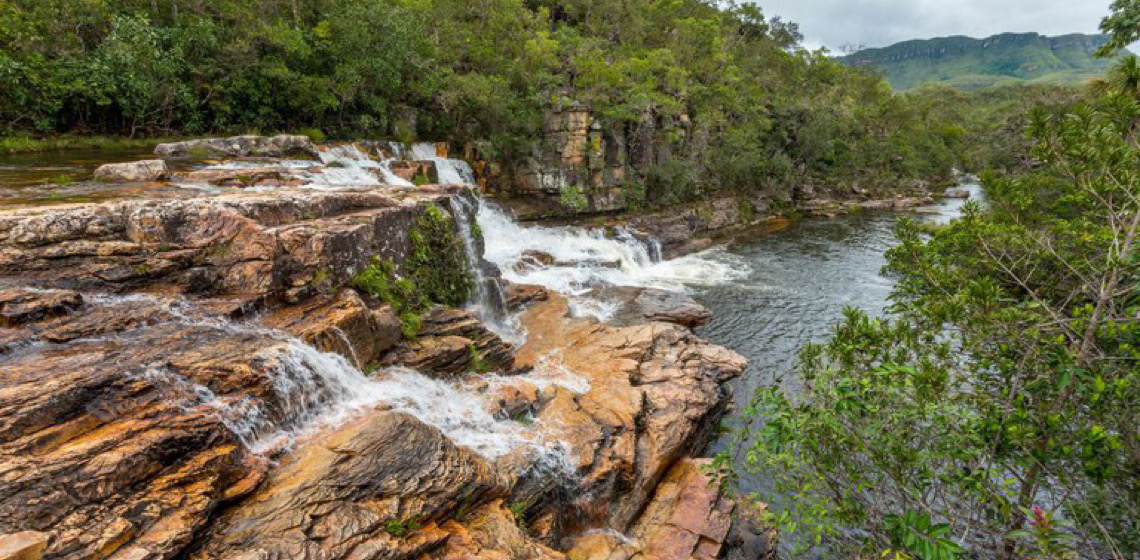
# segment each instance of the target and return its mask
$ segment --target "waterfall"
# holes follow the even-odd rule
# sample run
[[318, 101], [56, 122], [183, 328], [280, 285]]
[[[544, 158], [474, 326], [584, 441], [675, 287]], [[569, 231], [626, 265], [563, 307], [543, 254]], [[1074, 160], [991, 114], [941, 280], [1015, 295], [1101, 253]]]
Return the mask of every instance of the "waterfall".
[[475, 185], [477, 181], [471, 166], [463, 160], [440, 157], [435, 143], [420, 142], [412, 144], [410, 148], [405, 148], [402, 144], [398, 150], [394, 149], [395, 153], [403, 154], [412, 161], [423, 161], [433, 163], [437, 172], [438, 183], [445, 185]]
[[[605, 320], [617, 309], [616, 305], [587, 296], [596, 288], [606, 286], [643, 287], [685, 292], [689, 287], [718, 285], [736, 280], [749, 271], [745, 264], [729, 257], [721, 250], [713, 250], [667, 261], [662, 258], [661, 245], [654, 240], [645, 240], [622, 228], [615, 228], [609, 236], [605, 230], [573, 227], [522, 226], [501, 209], [484, 201], [479, 208], [478, 221], [487, 245], [485, 258], [500, 269], [505, 279], [518, 284], [537, 284], [570, 297], [572, 306], [582, 313]], [[554, 262], [549, 265], [527, 264], [539, 255]]]
[[469, 306], [480, 318], [487, 327], [509, 343], [520, 345], [525, 341], [525, 334], [520, 322], [508, 309], [505, 295], [497, 278], [487, 275], [487, 268], [475, 230], [477, 226], [475, 220], [479, 211], [480, 199], [476, 198], [474, 202], [466, 196], [460, 195], [449, 199], [450, 208], [455, 220], [457, 232], [463, 243], [467, 261], [473, 277], [475, 288]]
[[390, 168], [391, 160], [375, 161], [354, 144], [322, 146], [320, 154], [324, 168], [304, 171], [300, 174], [312, 187], [359, 186], [392, 186], [411, 187], [413, 184], [397, 176]]
[[[267, 453], [290, 448], [296, 441], [318, 431], [336, 427], [358, 413], [378, 406], [410, 415], [440, 430], [457, 445], [467, 447], [490, 461], [524, 448], [539, 467], [546, 468], [552, 461], [564, 462], [568, 456], [562, 447], [543, 442], [541, 427], [493, 417], [488, 405], [494, 395], [465, 387], [462, 383], [436, 380], [408, 368], [389, 368], [368, 376], [339, 354], [322, 352], [290, 334], [253, 323], [237, 322], [222, 317], [201, 315], [190, 301], [135, 294], [126, 296], [85, 294], [89, 305], [124, 306], [151, 305], [159, 307], [167, 318], [164, 324], [195, 328], [207, 344], [211, 337], [266, 340], [265, 346], [250, 362], [259, 364], [271, 383], [268, 398], [219, 396], [206, 387], [186, 377], [165, 362], [155, 362], [134, 375], [168, 391], [169, 397], [183, 407], [208, 409], [254, 453]], [[550, 382], [580, 390], [582, 382], [566, 374], [551, 376]], [[119, 335], [123, 344], [131, 344], [131, 332]], [[162, 328], [159, 323], [146, 328]], [[76, 344], [88, 344], [94, 341], [86, 340]]]

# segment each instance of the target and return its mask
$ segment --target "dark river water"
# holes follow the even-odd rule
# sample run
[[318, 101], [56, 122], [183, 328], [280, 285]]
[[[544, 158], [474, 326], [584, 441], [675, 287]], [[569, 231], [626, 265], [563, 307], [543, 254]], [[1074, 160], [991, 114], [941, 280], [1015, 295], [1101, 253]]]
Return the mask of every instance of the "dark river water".
[[[751, 272], [737, 282], [698, 290], [695, 298], [714, 312], [712, 323], [698, 331], [702, 337], [740, 353], [750, 361], [749, 369], [733, 386], [739, 410], [743, 408], [757, 389], [778, 381], [787, 391], [798, 392], [798, 382], [793, 374], [798, 352], [805, 344], [825, 342], [847, 306], [859, 308], [875, 316], [884, 314], [894, 282], [880, 273], [886, 262], [884, 253], [896, 244], [894, 226], [903, 214], [891, 212], [864, 212], [829, 220], [802, 220], [779, 232], [736, 240], [726, 249], [728, 259], [745, 263]], [[918, 219], [944, 222], [958, 217], [965, 201], [954, 199], [918, 212]], [[712, 452], [737, 451], [733, 433], [721, 437], [713, 446]], [[743, 477], [743, 489], [763, 493], [763, 481]], [[728, 418], [727, 427], [738, 431], [743, 420], [739, 411]], [[966, 185], [977, 194], [977, 185]]]

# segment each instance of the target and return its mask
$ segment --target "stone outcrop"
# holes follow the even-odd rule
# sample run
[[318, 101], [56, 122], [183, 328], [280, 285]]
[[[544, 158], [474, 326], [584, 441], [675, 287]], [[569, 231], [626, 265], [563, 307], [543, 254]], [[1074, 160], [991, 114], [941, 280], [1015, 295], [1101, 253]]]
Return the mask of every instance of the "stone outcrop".
[[292, 454], [249, 499], [223, 516], [209, 533], [201, 550], [191, 555], [194, 559], [269, 558], [413, 558], [448, 541], [450, 534], [439, 527], [460, 507], [474, 508], [508, 492], [508, 483], [492, 466], [469, 451], [456, 447], [442, 434], [403, 414], [375, 413], [340, 428]]
[[158, 181], [166, 177], [169, 171], [164, 160], [147, 160], [135, 162], [111, 164], [105, 164], [96, 169], [94, 173], [94, 179], [101, 182], [114, 183], [149, 182]]
[[[13, 553], [56, 559], [103, 558], [115, 560], [320, 558], [557, 560], [586, 531], [603, 528], [642, 536], [648, 550], [683, 550], [665, 537], [699, 533], [693, 555], [727, 547], [717, 524], [730, 505], [711, 491], [699, 492], [684, 459], [701, 450], [728, 404], [726, 382], [745, 370], [743, 358], [696, 338], [690, 328], [707, 320], [707, 312], [689, 299], [646, 290], [612, 294], [628, 300], [632, 315], [611, 326], [569, 317], [568, 301], [539, 287], [503, 284], [508, 307], [521, 312], [528, 342], [513, 349], [466, 310], [439, 307], [422, 316], [418, 337], [407, 339], [393, 306], [352, 289], [350, 280], [377, 256], [402, 267], [412, 251], [412, 226], [433, 207], [449, 209], [453, 188], [246, 192], [0, 212], [0, 490], [0, 535], [24, 535]], [[425, 383], [444, 384], [480, 404], [462, 414], [502, 420], [512, 449], [496, 456], [459, 446], [416, 409], [365, 390], [386, 385], [365, 379], [361, 371], [381, 365], [417, 367]], [[404, 369], [378, 372], [381, 381]]]
[[154, 154], [164, 158], [193, 158], [200, 159], [230, 157], [259, 157], [320, 159], [320, 154], [315, 144], [307, 136], [281, 135], [270, 137], [247, 135], [228, 138], [207, 139], [161, 144], [156, 147]]
[[267, 167], [263, 168], [216, 169], [199, 170], [175, 173], [171, 175], [175, 181], [193, 184], [232, 188], [269, 187], [283, 187], [300, 186], [302, 181], [286, 173], [280, 168]]
[[944, 198], [949, 198], [966, 199], [971, 198], [972, 192], [967, 188], [952, 188], [946, 190], [943, 195]]
[[260, 303], [269, 300], [299, 301], [322, 291], [330, 291], [348, 282], [376, 257], [402, 264], [411, 248], [409, 232], [428, 204], [441, 204], [450, 191], [419, 189], [412, 191], [327, 193], [306, 191], [286, 191], [267, 194], [244, 193], [212, 197], [129, 201], [66, 208], [0, 213], [0, 276], [17, 277], [44, 287], [113, 291], [138, 290], [174, 292], [198, 296], [231, 296], [243, 301]]
[[570, 559], [595, 560], [714, 560], [725, 558], [760, 560], [775, 556], [776, 544], [773, 530], [754, 520], [755, 516], [746, 511], [735, 502], [725, 497], [722, 483], [712, 479], [706, 471], [710, 462], [701, 460], [682, 460], [673, 467], [659, 485], [653, 498], [628, 536], [612, 532], [597, 532], [580, 538], [567, 554]]
[[536, 418], [551, 429], [551, 439], [568, 443], [575, 454], [575, 469], [580, 477], [574, 494], [581, 499], [570, 508], [555, 506], [533, 512], [540, 526], [548, 527], [551, 533], [574, 526], [625, 529], [631, 526], [665, 473], [677, 460], [702, 448], [728, 404], [725, 382], [743, 373], [747, 361], [729, 350], [704, 343], [684, 327], [661, 322], [621, 328], [602, 325], [590, 320], [571, 320], [566, 300], [556, 297], [527, 309], [522, 318], [531, 338], [519, 351], [518, 362], [538, 369], [557, 367], [573, 373], [589, 383], [589, 391], [582, 395], [565, 388], [553, 387], [544, 396]]

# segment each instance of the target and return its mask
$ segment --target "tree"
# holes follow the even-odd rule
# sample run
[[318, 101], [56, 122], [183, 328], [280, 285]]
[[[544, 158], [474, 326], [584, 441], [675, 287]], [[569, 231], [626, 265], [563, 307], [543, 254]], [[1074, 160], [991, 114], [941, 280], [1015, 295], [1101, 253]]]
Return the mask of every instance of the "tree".
[[1101, 22], [1101, 29], [1112, 36], [1110, 40], [1097, 54], [1106, 57], [1114, 56], [1120, 51], [1126, 48], [1131, 44], [1140, 40], [1140, 0], [1115, 0], [1111, 7], [1111, 13]]
[[899, 549], [925, 560], [960, 557], [967, 552], [1004, 557], [1072, 558], [1079, 543], [1089, 556], [1124, 559], [1140, 552], [1140, 268], [1140, 152], [1129, 136], [1140, 107], [1135, 97], [1117, 94], [1059, 112], [1037, 111], [1030, 125], [1040, 168], [1019, 175], [986, 177], [987, 208], [973, 202], [962, 220], [935, 231], [904, 219], [898, 230], [900, 245], [889, 253], [888, 272], [898, 277], [891, 317], [877, 320], [852, 309], [828, 343], [804, 349], [798, 371], [806, 388], [796, 396], [774, 387], [759, 392], [752, 408], [757, 420], [747, 458], [751, 469], [767, 475], [792, 501], [777, 518], [836, 547]]

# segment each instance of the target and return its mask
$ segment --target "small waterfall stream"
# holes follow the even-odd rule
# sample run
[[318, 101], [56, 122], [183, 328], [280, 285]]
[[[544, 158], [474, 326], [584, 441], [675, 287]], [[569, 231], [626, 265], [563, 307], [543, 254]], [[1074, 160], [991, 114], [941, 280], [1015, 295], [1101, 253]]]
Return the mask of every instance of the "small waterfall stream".
[[[340, 355], [319, 350], [285, 332], [265, 327], [255, 322], [237, 322], [221, 317], [202, 315], [189, 301], [142, 295], [125, 296], [90, 294], [84, 296], [91, 306], [125, 306], [124, 312], [142, 305], [162, 309], [165, 322], [149, 325], [147, 329], [171, 328], [173, 332], [191, 333], [205, 345], [218, 338], [246, 341], [261, 348], [251, 360], [272, 384], [264, 400], [251, 397], [219, 396], [205, 386], [186, 377], [164, 361], [156, 360], [132, 375], [157, 385], [182, 407], [208, 409], [254, 453], [268, 453], [291, 448], [295, 442], [317, 432], [336, 427], [358, 413], [377, 406], [411, 415], [446, 434], [456, 444], [470, 449], [491, 461], [524, 448], [542, 469], [568, 461], [567, 450], [543, 441], [541, 427], [495, 417], [488, 408], [488, 393], [467, 388], [461, 383], [434, 379], [413, 370], [396, 366], [367, 376]], [[114, 335], [106, 340], [126, 345], [135, 344], [142, 331]], [[581, 390], [581, 381], [564, 375], [550, 380], [571, 390]], [[101, 343], [88, 338], [72, 343], [77, 345]], [[28, 347], [21, 352], [37, 352], [43, 347]]]
[[320, 155], [325, 168], [319, 171], [302, 173], [312, 186], [378, 186], [382, 185], [408, 187], [415, 186], [410, 182], [402, 179], [393, 172], [390, 167], [391, 160], [375, 161], [354, 144], [341, 144], [323, 147]]
[[497, 278], [488, 275], [488, 266], [494, 267], [484, 260], [481, 244], [477, 237], [479, 199], [461, 195], [449, 199], [451, 210], [456, 222], [458, 233], [463, 242], [467, 261], [473, 276], [475, 287], [470, 306], [479, 316], [486, 326], [506, 341], [517, 346], [525, 342], [525, 332], [518, 318], [511, 313], [507, 305], [507, 299]]
[[[478, 222], [486, 241], [486, 259], [498, 267], [506, 280], [519, 284], [537, 284], [570, 297], [572, 309], [579, 315], [589, 315], [605, 321], [617, 310], [615, 304], [590, 296], [591, 292], [600, 287], [613, 286], [652, 288], [674, 291], [687, 291], [691, 288], [726, 284], [749, 273], [749, 268], [739, 260], [728, 257], [721, 248], [667, 261], [663, 259], [661, 246], [656, 240], [640, 238], [628, 230], [616, 228], [610, 233], [597, 228], [522, 226], [502, 209], [482, 200], [478, 209]], [[549, 265], [530, 265], [536, 258], [551, 261]]]

